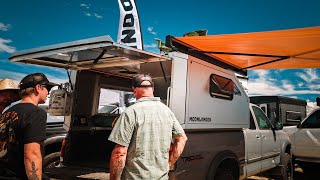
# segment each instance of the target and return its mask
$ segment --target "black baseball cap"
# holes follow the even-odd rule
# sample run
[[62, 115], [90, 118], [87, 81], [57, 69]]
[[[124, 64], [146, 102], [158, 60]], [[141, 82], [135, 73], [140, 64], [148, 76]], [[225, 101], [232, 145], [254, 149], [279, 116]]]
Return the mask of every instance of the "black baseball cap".
[[[151, 77], [148, 75], [142, 74], [138, 74], [134, 76], [132, 82], [132, 87], [154, 87], [154, 82], [153, 82]], [[150, 83], [150, 85], [140, 85], [145, 81], [149, 81]]]
[[56, 86], [60, 85], [49, 81], [46, 76], [42, 73], [32, 73], [34, 74], [30, 74], [24, 77], [19, 84], [20, 91], [21, 90], [31, 87], [34, 87], [39, 84], [40, 85], [45, 85], [48, 91], [50, 91], [51, 88], [55, 86]]

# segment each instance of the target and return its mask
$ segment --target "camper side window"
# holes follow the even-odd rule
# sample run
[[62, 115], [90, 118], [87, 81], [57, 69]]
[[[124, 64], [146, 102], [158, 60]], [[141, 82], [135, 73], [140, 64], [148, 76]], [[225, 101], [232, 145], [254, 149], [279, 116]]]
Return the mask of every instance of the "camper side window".
[[297, 122], [301, 121], [301, 114], [300, 112], [290, 111], [286, 111], [286, 117], [287, 121], [290, 121]]
[[214, 98], [226, 99], [227, 100], [232, 100], [234, 95], [241, 95], [240, 91], [239, 90], [236, 86], [234, 82], [230, 79], [214, 74], [211, 74], [210, 77], [210, 96]]

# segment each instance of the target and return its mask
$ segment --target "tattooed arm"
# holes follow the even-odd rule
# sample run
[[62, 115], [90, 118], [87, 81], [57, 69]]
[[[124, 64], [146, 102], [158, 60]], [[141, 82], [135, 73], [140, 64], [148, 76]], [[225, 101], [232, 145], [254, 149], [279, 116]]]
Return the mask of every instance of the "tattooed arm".
[[110, 180], [119, 180], [121, 179], [121, 175], [124, 168], [126, 159], [127, 153], [128, 148], [124, 146], [117, 144], [116, 144], [113, 150], [111, 155], [110, 168]]
[[25, 169], [27, 176], [29, 180], [41, 180], [42, 178], [42, 156], [40, 148], [40, 143], [36, 142], [32, 143], [29, 143], [24, 145], [24, 159]]

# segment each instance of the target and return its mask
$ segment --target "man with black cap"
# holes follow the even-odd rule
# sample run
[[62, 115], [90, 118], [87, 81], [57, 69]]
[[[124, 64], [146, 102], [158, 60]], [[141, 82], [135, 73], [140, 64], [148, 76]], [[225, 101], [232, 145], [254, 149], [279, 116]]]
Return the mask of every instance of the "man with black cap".
[[42, 173], [42, 163], [44, 152], [44, 148], [43, 143], [46, 137], [46, 132], [45, 134], [47, 116], [45, 111], [37, 106], [41, 104], [45, 103], [47, 95], [52, 87], [58, 85], [50, 82], [45, 75], [41, 73], [35, 73], [28, 75], [22, 79], [19, 85], [20, 89], [19, 92], [22, 98], [21, 102], [11, 107], [1, 116], [0, 123], [0, 177], [23, 179], [46, 179]]
[[[110, 180], [119, 179], [168, 179], [169, 166], [172, 167], [183, 151], [187, 138], [181, 126], [170, 109], [160, 101], [160, 98], [154, 96], [154, 83], [149, 75], [139, 74], [132, 79], [132, 88], [137, 101], [136, 103], [128, 107], [121, 115], [115, 124], [113, 129], [108, 139], [116, 144], [112, 152], [110, 164]], [[173, 139], [174, 143], [172, 146], [172, 151], [170, 151], [170, 145]]]

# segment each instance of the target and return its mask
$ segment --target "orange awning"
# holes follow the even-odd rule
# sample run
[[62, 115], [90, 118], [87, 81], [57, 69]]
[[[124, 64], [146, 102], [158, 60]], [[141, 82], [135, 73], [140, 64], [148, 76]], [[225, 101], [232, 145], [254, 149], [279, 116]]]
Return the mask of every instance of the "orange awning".
[[176, 38], [172, 37], [172, 45], [178, 47], [188, 54], [194, 55], [196, 54], [210, 57], [212, 61], [220, 61], [225, 64], [239, 70], [275, 69], [309, 68], [320, 68], [320, 26], [314, 27], [272, 31], [259, 32], [235, 34], [230, 34], [207, 36], [200, 36], [182, 37]]

